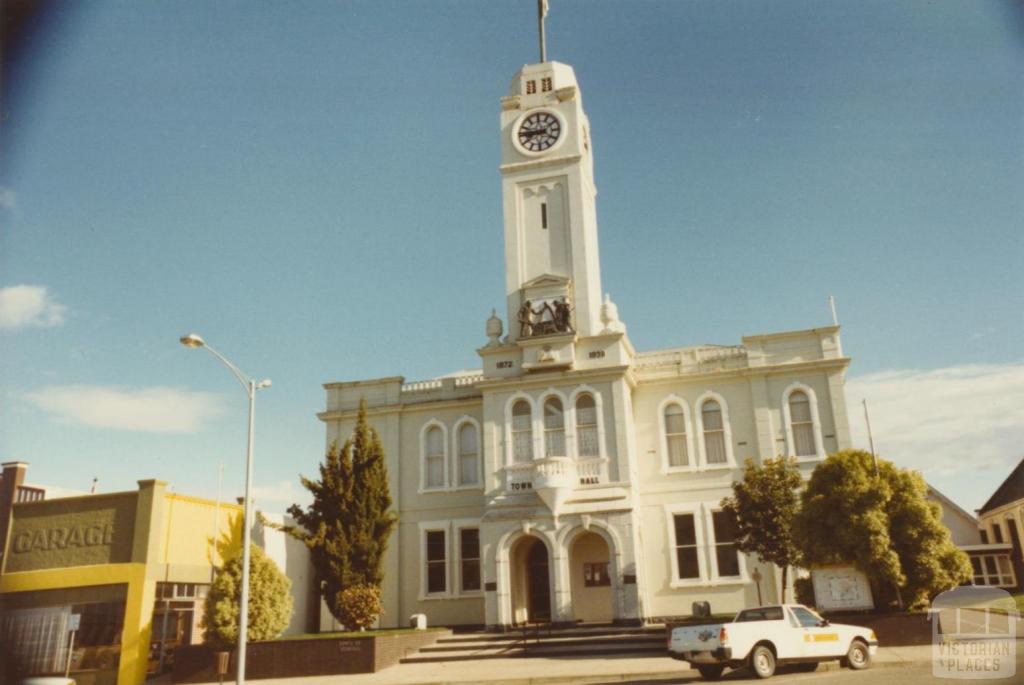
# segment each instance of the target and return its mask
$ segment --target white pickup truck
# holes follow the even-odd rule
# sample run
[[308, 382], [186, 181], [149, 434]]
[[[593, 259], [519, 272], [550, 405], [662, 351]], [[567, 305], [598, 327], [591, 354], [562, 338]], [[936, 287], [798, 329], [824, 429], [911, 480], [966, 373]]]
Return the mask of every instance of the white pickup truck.
[[676, 627], [671, 631], [668, 648], [671, 657], [689, 662], [705, 679], [716, 680], [726, 668], [748, 667], [758, 678], [767, 678], [773, 675], [778, 664], [800, 664], [802, 669], [813, 670], [819, 662], [840, 659], [853, 670], [867, 668], [879, 642], [871, 629], [850, 625], [832, 624], [805, 606], [788, 604], [753, 608], [740, 611], [731, 623], [710, 624]]

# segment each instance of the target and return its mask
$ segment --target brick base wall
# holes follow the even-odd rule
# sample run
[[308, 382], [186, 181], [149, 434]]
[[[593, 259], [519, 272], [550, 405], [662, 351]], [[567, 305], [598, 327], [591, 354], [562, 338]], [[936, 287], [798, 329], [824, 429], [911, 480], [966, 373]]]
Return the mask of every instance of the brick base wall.
[[[250, 643], [247, 651], [246, 678], [257, 679], [339, 674], [371, 673], [392, 666], [409, 653], [434, 643], [440, 638], [451, 635], [451, 630], [428, 630], [380, 636], [325, 638], [302, 640], [286, 640]], [[172, 679], [173, 683], [201, 683], [217, 681], [215, 652], [206, 645], [180, 646], [175, 652]], [[233, 679], [236, 661], [232, 654], [227, 678]]]

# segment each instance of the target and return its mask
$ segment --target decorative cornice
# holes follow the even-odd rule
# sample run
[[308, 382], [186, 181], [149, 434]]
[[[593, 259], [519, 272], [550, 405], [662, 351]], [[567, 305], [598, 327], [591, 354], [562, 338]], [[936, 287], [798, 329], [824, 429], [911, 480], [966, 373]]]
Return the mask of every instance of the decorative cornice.
[[[455, 408], [482, 403], [482, 395], [472, 395], [467, 397], [457, 398], [439, 398], [435, 400], [425, 400], [421, 402], [403, 402], [367, 408], [367, 417], [392, 415], [411, 411], [428, 410], [432, 411], [451, 408]], [[336, 409], [316, 413], [317, 418], [324, 422], [356, 417], [358, 413], [358, 406], [350, 409]]]
[[847, 368], [851, 361], [850, 357], [838, 357], [830, 359], [824, 359], [751, 367], [697, 371], [690, 373], [681, 373], [672, 365], [666, 365], [663, 371], [655, 367], [649, 367], [639, 372], [634, 370], [635, 377], [641, 385], [677, 381], [681, 379], [689, 380], [701, 380], [726, 377], [736, 377], [749, 378], [787, 374], [795, 371], [840, 370]]
[[498, 166], [501, 173], [506, 173], [516, 171], [522, 171], [550, 166], [565, 164], [571, 164], [580, 161], [582, 156], [578, 154], [572, 155], [545, 158], [523, 162], [516, 162]]
[[512, 386], [523, 389], [541, 387], [546, 387], [564, 380], [568, 382], [579, 382], [583, 379], [595, 379], [604, 376], [609, 376], [608, 380], [616, 380], [624, 375], [629, 369], [628, 364], [588, 369], [571, 370], [558, 372], [554, 371], [548, 373], [536, 372], [527, 375], [486, 379], [477, 383], [475, 387], [482, 390], [500, 390]]

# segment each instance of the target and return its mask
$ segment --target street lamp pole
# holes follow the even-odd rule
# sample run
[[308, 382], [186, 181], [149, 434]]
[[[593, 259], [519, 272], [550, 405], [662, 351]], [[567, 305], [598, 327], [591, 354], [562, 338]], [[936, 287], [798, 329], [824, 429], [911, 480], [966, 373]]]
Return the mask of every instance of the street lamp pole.
[[248, 609], [252, 507], [251, 498], [254, 442], [254, 416], [256, 391], [271, 386], [271, 381], [266, 379], [258, 382], [245, 376], [235, 365], [209, 345], [199, 335], [189, 334], [180, 338], [180, 343], [189, 348], [205, 348], [230, 369], [245, 390], [248, 397], [248, 433], [243, 514], [243, 548], [241, 590], [240, 594], [238, 652], [236, 675], [237, 685], [244, 685], [245, 676], [248, 620]]

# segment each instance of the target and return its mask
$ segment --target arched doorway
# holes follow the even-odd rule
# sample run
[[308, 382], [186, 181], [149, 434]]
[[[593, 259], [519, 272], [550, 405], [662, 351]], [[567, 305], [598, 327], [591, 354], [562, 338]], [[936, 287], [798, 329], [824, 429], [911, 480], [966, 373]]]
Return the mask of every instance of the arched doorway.
[[513, 619], [515, 623], [522, 623], [526, 621], [551, 621], [550, 562], [548, 548], [542, 540], [533, 536], [525, 536], [516, 542], [512, 550], [512, 591]]
[[602, 536], [594, 532], [583, 532], [572, 540], [569, 552], [569, 564], [573, 617], [576, 621], [589, 622], [611, 622], [614, 617], [613, 574], [615, 570], [611, 565], [609, 546]]

